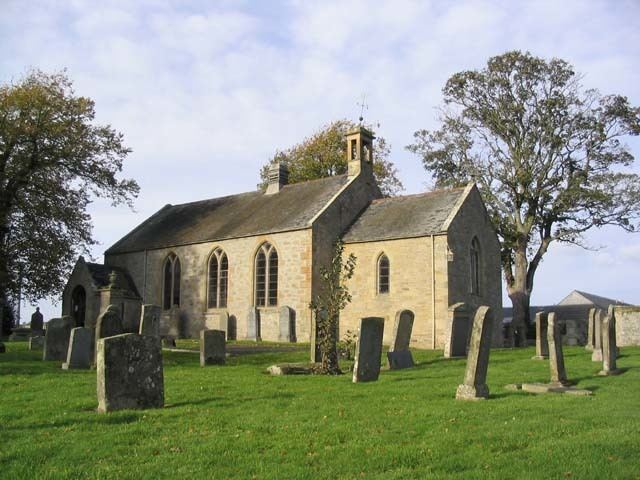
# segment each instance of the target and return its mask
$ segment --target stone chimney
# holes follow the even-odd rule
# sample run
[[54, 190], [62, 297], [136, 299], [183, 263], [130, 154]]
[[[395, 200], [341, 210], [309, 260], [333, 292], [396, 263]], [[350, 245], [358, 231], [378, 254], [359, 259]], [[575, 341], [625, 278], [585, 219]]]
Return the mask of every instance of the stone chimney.
[[266, 192], [267, 195], [278, 193], [284, 186], [288, 184], [289, 171], [287, 166], [285, 163], [277, 162], [270, 166], [268, 173], [268, 186]]
[[350, 177], [357, 176], [361, 174], [373, 175], [373, 141], [375, 137], [372, 132], [361, 126], [358, 126], [348, 131], [346, 136], [347, 144], [348, 176]]

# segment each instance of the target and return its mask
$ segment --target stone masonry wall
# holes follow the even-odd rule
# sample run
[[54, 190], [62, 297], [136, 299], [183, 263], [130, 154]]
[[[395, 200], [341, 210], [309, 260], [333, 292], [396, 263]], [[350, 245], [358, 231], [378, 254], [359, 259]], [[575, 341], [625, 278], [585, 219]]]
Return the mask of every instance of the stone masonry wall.
[[621, 347], [628, 346], [640, 346], [640, 306], [615, 306], [616, 328], [616, 336], [617, 346]]

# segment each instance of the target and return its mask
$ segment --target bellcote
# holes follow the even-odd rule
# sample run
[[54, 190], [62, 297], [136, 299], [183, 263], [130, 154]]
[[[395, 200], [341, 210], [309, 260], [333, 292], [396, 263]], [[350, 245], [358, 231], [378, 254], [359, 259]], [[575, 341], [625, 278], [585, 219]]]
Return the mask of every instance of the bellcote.
[[361, 126], [358, 126], [350, 130], [346, 134], [347, 146], [348, 176], [357, 176], [362, 173], [371, 175], [373, 172], [373, 141], [375, 137], [372, 132]]
[[268, 173], [268, 184], [266, 192], [267, 195], [278, 193], [284, 186], [288, 184], [289, 172], [288, 168], [286, 164], [281, 162], [277, 162], [272, 164], [269, 168]]

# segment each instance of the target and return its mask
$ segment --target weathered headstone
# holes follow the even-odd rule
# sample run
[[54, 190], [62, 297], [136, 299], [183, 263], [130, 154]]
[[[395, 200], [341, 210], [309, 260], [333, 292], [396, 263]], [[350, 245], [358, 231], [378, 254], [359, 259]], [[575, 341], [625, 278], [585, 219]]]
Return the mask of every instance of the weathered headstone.
[[256, 308], [251, 308], [248, 313], [247, 318], [247, 339], [257, 341], [261, 340], [260, 325], [260, 311]]
[[604, 318], [602, 324], [602, 341], [603, 363], [603, 367], [599, 374], [604, 376], [620, 374], [620, 372], [617, 368], [617, 361], [616, 324], [615, 312], [613, 306], [609, 306], [608, 314]]
[[371, 381], [376, 381], [379, 377], [384, 327], [384, 319], [377, 317], [369, 317], [361, 319], [355, 355], [355, 359], [353, 375], [352, 379], [354, 383]]
[[595, 339], [594, 335], [595, 331], [594, 325], [595, 323], [595, 318], [596, 308], [590, 308], [588, 316], [588, 327], [587, 338], [585, 346], [585, 350], [593, 351], [594, 347]]
[[93, 331], [89, 328], [82, 327], [72, 328], [71, 332], [66, 362], [62, 364], [62, 369], [90, 369], [93, 359], [93, 350], [92, 346], [93, 338]]
[[477, 400], [489, 398], [489, 390], [486, 381], [491, 343], [493, 320], [493, 311], [487, 306], [480, 306], [475, 313], [472, 329], [469, 350], [467, 357], [467, 362], [464, 383], [458, 386], [456, 393], [456, 399], [465, 400]]
[[225, 332], [221, 330], [202, 330], [200, 333], [200, 366], [213, 365], [221, 365], [225, 363], [226, 351]]
[[43, 335], [44, 331], [44, 319], [42, 314], [40, 311], [39, 307], [36, 307], [36, 312], [33, 313], [31, 317], [30, 328], [33, 336], [38, 336]]
[[160, 319], [162, 311], [161, 307], [157, 305], [146, 304], [142, 306], [141, 313], [141, 317], [139, 331], [140, 335], [148, 335], [160, 338]]
[[414, 321], [414, 315], [412, 311], [408, 310], [402, 310], [397, 312], [394, 323], [392, 341], [387, 355], [388, 365], [389, 369], [400, 369], [413, 367], [414, 363], [411, 352], [409, 348], [412, 329]]
[[548, 327], [548, 316], [547, 312], [537, 312], [535, 317], [536, 335], [536, 355], [532, 358], [539, 360], [547, 359], [549, 356], [549, 347], [547, 335]]
[[[97, 349], [97, 344], [100, 339], [122, 334], [124, 333], [119, 309], [114, 305], [109, 305], [99, 316], [96, 322], [95, 335], [95, 340], [94, 344]], [[97, 351], [93, 353], [97, 354]]]
[[450, 325], [448, 329], [448, 335], [445, 343], [443, 356], [446, 358], [465, 357], [467, 353], [469, 334], [469, 315], [467, 307], [464, 303], [457, 303], [449, 307], [448, 311], [450, 318]]
[[292, 333], [293, 333], [294, 328], [291, 327], [295, 325], [295, 312], [288, 306], [282, 306], [279, 310], [279, 342], [289, 342], [294, 341]]
[[594, 345], [592, 355], [592, 361], [597, 362], [602, 362], [603, 357], [602, 352], [602, 327], [603, 311], [598, 308], [595, 313], [594, 318]]
[[162, 357], [160, 344], [155, 337], [151, 336], [128, 333], [100, 339], [97, 345], [97, 384], [98, 412], [106, 412], [123, 409], [161, 408], [164, 404], [164, 387]]
[[558, 385], [567, 386], [571, 383], [568, 381], [565, 367], [562, 346], [562, 336], [560, 331], [560, 327], [557, 322], [555, 313], [551, 311], [548, 315], [548, 320], [547, 333], [549, 352], [549, 362], [551, 379], [550, 382], [551, 385]]
[[34, 336], [29, 339], [29, 350], [34, 351], [38, 350], [42, 350], [44, 346], [44, 341], [45, 337], [43, 336]]
[[69, 316], [64, 316], [61, 318], [56, 318], [49, 321], [47, 325], [43, 350], [43, 360], [47, 361], [52, 360], [66, 360], [70, 334], [72, 326], [72, 318]]

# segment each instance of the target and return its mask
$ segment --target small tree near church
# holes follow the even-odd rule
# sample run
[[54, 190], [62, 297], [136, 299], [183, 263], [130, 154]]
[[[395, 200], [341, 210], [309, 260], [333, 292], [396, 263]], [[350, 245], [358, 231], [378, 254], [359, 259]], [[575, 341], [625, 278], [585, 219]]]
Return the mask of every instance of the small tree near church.
[[338, 328], [340, 311], [351, 301], [351, 296], [345, 283], [353, 276], [356, 264], [356, 255], [350, 254], [345, 261], [343, 258], [344, 246], [341, 241], [337, 241], [335, 245], [330, 267], [320, 269], [321, 279], [321, 293], [311, 302], [310, 307], [313, 311], [316, 319], [316, 339], [321, 355], [321, 364], [319, 373], [336, 375], [341, 373], [339, 366], [337, 345], [338, 339]]

